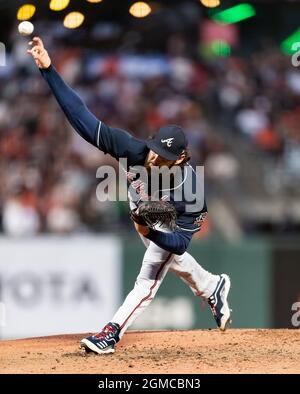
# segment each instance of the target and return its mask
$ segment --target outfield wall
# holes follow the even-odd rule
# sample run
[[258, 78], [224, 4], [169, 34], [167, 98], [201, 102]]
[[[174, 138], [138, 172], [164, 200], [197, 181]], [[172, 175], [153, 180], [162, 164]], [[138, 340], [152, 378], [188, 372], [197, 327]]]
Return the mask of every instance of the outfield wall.
[[74, 236], [70, 237], [42, 237], [23, 239], [0, 238], [0, 338], [19, 338], [68, 333], [89, 332], [96, 331], [110, 319], [112, 314], [121, 302], [122, 269], [121, 245], [118, 238], [110, 237]]
[[[145, 249], [139, 238], [134, 234], [127, 237], [99, 236], [41, 237], [24, 239], [0, 238], [0, 338], [17, 338], [55, 334], [98, 331], [113, 315], [127, 294], [133, 287], [140, 268]], [[207, 269], [214, 273], [226, 273], [231, 277], [232, 287], [230, 294], [230, 303], [233, 310], [233, 328], [259, 328], [300, 327], [300, 246], [297, 242], [269, 241], [261, 239], [247, 239], [232, 244], [219, 239], [193, 241], [188, 251]], [[206, 302], [199, 297], [195, 297], [186, 284], [170, 272], [166, 277], [154, 300], [150, 306], [133, 325], [132, 329], [176, 329], [215, 328], [215, 323]]]

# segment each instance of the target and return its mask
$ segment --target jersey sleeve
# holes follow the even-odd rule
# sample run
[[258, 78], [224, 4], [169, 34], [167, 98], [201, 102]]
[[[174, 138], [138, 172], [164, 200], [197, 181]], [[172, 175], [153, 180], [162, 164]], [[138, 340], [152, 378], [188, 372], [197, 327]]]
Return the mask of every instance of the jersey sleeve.
[[109, 153], [109, 154], [117, 159], [120, 158], [127, 158], [129, 166], [137, 164], [144, 164], [144, 160], [148, 149], [144, 141], [138, 139], [134, 137], [126, 131], [119, 128], [115, 128], [111, 127], [100, 121], [99, 124], [96, 135], [96, 146], [105, 153]]
[[204, 212], [192, 213], [184, 213], [180, 215], [177, 219], [176, 223], [181, 230], [188, 232], [193, 234], [194, 233], [198, 232], [201, 228], [202, 224], [205, 219], [207, 215], [207, 211], [202, 211]]
[[181, 255], [185, 252], [192, 238], [192, 233], [184, 231], [177, 231], [169, 233], [150, 229], [149, 233], [145, 237], [147, 238], [163, 249], [168, 251], [174, 254]]
[[61, 77], [53, 65], [46, 69], [40, 69], [42, 75], [47, 82], [58, 103], [72, 126], [81, 137], [104, 152], [109, 154], [117, 159], [123, 157], [128, 159], [128, 165], [142, 164], [148, 149], [145, 142], [134, 137], [130, 134], [122, 129], [110, 127], [98, 119], [92, 114], [78, 95]]

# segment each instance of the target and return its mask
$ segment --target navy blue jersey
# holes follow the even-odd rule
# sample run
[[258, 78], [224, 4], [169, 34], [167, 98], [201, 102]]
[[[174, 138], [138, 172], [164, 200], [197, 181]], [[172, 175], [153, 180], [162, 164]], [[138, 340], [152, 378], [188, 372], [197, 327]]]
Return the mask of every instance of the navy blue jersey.
[[[109, 154], [118, 160], [121, 158], [127, 158], [127, 166], [126, 171], [130, 172], [134, 166], [143, 166], [149, 151], [145, 141], [136, 138], [126, 131], [119, 128], [114, 128], [107, 125], [92, 114], [80, 98], [62, 79], [53, 66], [51, 66], [47, 69], [41, 69], [42, 75], [48, 83], [55, 97], [72, 126], [84, 139], [98, 148], [105, 153]], [[176, 254], [183, 254], [192, 238], [192, 234], [200, 230], [201, 224], [206, 212], [206, 207], [205, 202], [195, 210], [191, 212], [187, 210], [187, 205], [193, 205], [191, 198], [187, 202], [184, 196], [189, 195], [198, 183], [198, 179], [194, 170], [187, 162], [182, 168], [182, 180], [180, 186], [183, 189], [182, 198], [179, 202], [175, 197], [178, 185], [174, 185], [167, 190], [157, 190], [162, 194], [168, 192], [170, 203], [174, 205], [176, 209], [178, 217], [177, 221], [178, 229], [172, 233], [167, 233], [160, 231], [150, 230], [148, 238], [164, 249]]]

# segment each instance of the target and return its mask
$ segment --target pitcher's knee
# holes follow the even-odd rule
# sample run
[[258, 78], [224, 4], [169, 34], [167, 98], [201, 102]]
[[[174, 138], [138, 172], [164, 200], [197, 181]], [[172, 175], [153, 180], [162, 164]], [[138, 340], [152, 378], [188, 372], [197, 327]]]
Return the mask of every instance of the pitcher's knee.
[[[159, 286], [159, 283], [152, 280], [141, 278], [137, 278], [137, 281], [136, 279], [134, 290], [139, 293], [140, 297], [143, 298], [155, 294]], [[156, 283], [156, 287], [155, 285]]]

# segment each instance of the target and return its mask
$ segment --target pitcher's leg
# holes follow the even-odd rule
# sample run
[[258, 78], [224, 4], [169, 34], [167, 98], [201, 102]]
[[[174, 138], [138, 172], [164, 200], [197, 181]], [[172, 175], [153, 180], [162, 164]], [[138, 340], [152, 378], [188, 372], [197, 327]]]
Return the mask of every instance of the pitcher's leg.
[[215, 289], [220, 278], [219, 275], [215, 275], [205, 270], [189, 253], [186, 252], [182, 255], [174, 255], [170, 268], [170, 270], [180, 277], [191, 289], [194, 294], [198, 296], [203, 296], [205, 299], [211, 296]]
[[145, 253], [142, 266], [133, 289], [128, 295], [120, 308], [112, 319], [103, 329], [100, 333], [81, 339], [81, 346], [87, 351], [92, 351], [99, 354], [113, 353], [115, 350], [115, 346], [119, 341], [127, 329], [133, 322], [145, 309], [153, 299], [169, 268], [174, 255], [160, 248], [151, 241]]
[[114, 316], [111, 321], [119, 324], [121, 329], [120, 338], [122, 337], [126, 330], [134, 321], [146, 308], [150, 303], [154, 297], [168, 270], [174, 255], [160, 248], [152, 242], [151, 242], [145, 253], [141, 270], [136, 280], [134, 288], [127, 296], [125, 300]]
[[212, 274], [201, 267], [191, 255], [185, 252], [182, 256], [175, 255], [169, 269], [178, 275], [191, 289], [195, 295], [206, 298], [218, 327], [223, 331], [225, 330], [227, 326], [231, 321], [231, 311], [227, 300], [229, 292], [231, 286], [230, 279], [227, 274], [216, 275]]

